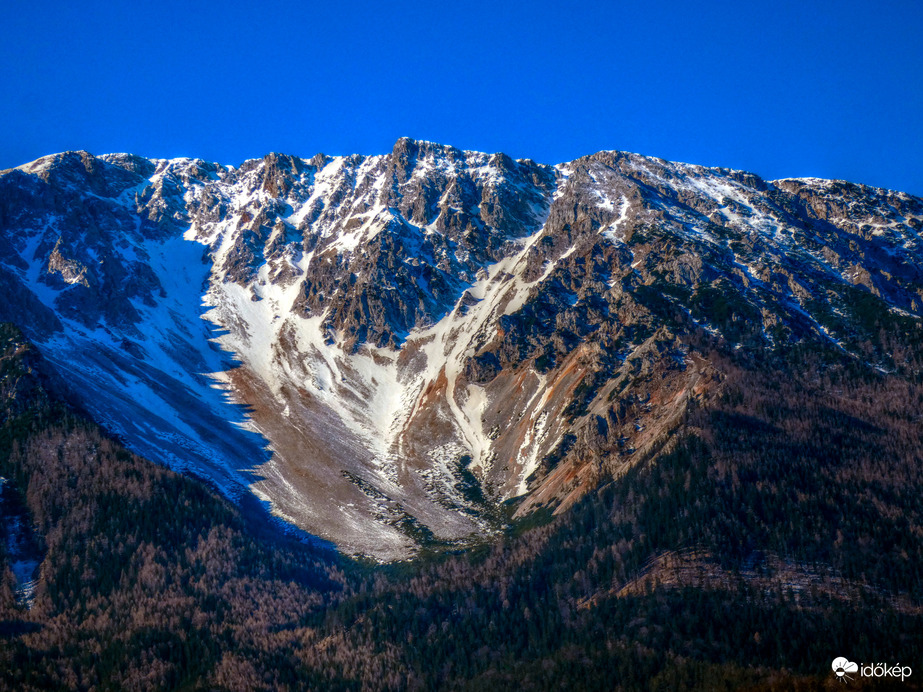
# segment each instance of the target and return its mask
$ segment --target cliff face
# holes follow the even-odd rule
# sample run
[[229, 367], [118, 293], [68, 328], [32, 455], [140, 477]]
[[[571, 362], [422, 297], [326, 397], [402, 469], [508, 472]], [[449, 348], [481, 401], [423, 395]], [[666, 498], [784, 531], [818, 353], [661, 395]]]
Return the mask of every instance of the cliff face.
[[904, 194], [814, 178], [768, 182], [748, 173], [679, 164], [618, 152], [603, 152], [555, 167], [401, 138], [389, 155], [302, 159], [274, 154], [232, 168], [190, 159], [150, 160], [128, 155], [59, 154], [0, 174], [0, 320], [16, 321], [70, 386], [72, 397], [141, 455], [209, 479], [231, 497], [252, 490], [286, 519], [351, 551], [388, 559], [408, 554], [422, 541], [458, 542], [499, 529], [498, 504], [516, 497], [519, 516], [543, 504], [561, 512], [590, 489], [661, 448], [688, 409], [720, 392], [724, 374], [717, 353], [736, 358], [793, 357], [798, 349], [831, 349], [871, 373], [916, 374], [923, 310], [923, 200]]

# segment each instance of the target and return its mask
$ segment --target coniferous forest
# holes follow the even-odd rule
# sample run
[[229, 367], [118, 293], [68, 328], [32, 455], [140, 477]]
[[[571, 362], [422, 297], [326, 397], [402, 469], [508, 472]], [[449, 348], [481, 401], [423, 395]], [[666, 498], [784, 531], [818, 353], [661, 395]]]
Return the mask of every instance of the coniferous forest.
[[[433, 545], [411, 561], [380, 565], [339, 555], [328, 547], [281, 530], [261, 507], [231, 503], [206, 485], [135, 456], [64, 400], [37, 353], [13, 327], [3, 326], [0, 362], [0, 473], [3, 483], [0, 534], [0, 688], [11, 690], [519, 690], [838, 690], [829, 662], [841, 654], [853, 661], [902, 663], [915, 669], [907, 681], [853, 680], [849, 689], [917, 689], [923, 670], [923, 509], [923, 392], [919, 343], [907, 342], [908, 375], [881, 375], [822, 348], [763, 357], [723, 351], [701, 334], [696, 345], [722, 372], [721, 396], [707, 405], [691, 407], [669, 439], [626, 473], [604, 479], [599, 489], [559, 516], [543, 509], [507, 524], [502, 536], [462, 550]], [[13, 565], [31, 556], [37, 566], [34, 593], [24, 596]]]

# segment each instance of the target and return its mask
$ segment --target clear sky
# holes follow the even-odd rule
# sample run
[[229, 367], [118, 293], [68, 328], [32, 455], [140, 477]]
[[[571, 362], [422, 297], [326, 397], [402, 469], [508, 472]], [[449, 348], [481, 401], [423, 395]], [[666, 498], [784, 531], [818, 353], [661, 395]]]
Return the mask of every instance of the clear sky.
[[840, 178], [923, 194], [923, 2], [916, 0], [713, 2], [638, 0], [634, 2], [506, 2], [499, 0], [465, 2], [269, 1], [261, 3], [162, 0], [157, 2], [10, 0], [0, 5], [0, 168], [18, 165], [48, 153], [76, 148], [100, 153], [129, 151], [152, 157], [195, 156], [232, 165], [274, 150], [298, 155], [388, 152], [400, 135], [555, 164], [603, 149], [619, 149], [686, 162], [746, 169], [766, 177], [809, 176]]

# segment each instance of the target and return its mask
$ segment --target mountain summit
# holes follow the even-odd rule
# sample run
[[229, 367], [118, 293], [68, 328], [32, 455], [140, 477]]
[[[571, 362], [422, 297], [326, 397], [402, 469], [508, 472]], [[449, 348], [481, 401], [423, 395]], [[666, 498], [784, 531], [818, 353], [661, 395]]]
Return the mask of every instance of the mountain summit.
[[345, 549], [385, 560], [408, 556], [424, 543], [460, 544], [501, 530], [508, 510], [520, 517], [541, 506], [563, 512], [584, 494], [662, 449], [689, 410], [721, 395], [726, 359], [772, 367], [773, 359], [796, 360], [804, 351], [832, 353], [872, 376], [919, 373], [923, 336], [923, 200], [903, 193], [819, 179], [764, 180], [747, 172], [682, 164], [620, 152], [603, 152], [554, 166], [401, 138], [388, 155], [302, 158], [273, 154], [232, 167], [192, 159], [152, 160], [126, 154], [62, 153], [0, 173], [0, 320], [18, 323], [67, 385], [70, 397], [142, 456], [207, 479], [232, 498], [252, 491], [282, 518]]

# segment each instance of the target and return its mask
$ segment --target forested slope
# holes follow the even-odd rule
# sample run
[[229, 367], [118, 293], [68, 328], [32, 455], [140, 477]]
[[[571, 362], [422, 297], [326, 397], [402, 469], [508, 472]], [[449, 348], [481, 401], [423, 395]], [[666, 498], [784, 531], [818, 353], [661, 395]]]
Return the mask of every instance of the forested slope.
[[484, 689], [824, 689], [833, 684], [832, 657], [914, 664], [923, 655], [921, 507], [921, 386], [919, 378], [884, 376], [831, 351], [803, 352], [765, 362], [712, 349], [708, 355], [723, 373], [722, 396], [708, 407], [693, 407], [661, 450], [553, 520], [548, 512], [534, 512], [497, 540], [458, 555], [430, 551], [414, 561], [383, 566], [357, 563], [282, 533], [253, 510], [236, 508], [206, 486], [140, 459], [59, 400], [34, 350], [8, 325], [2, 335], [3, 430], [0, 474], [32, 527], [40, 556], [40, 572], [31, 609], [16, 598], [7, 535], [12, 504], [5, 501], [0, 608], [0, 685], [9, 690], [80, 689]]

